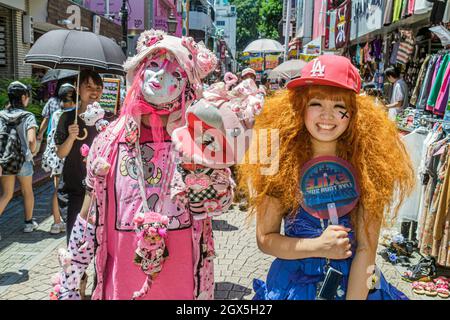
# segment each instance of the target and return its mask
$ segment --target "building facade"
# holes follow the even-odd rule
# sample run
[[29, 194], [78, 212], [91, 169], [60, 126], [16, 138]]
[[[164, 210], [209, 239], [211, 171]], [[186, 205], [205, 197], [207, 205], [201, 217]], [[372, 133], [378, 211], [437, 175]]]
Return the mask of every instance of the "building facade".
[[207, 0], [190, 0], [189, 9], [189, 36], [193, 37], [197, 42], [203, 41], [208, 48], [213, 49], [213, 37], [215, 33], [214, 20], [215, 22], [215, 11], [211, 3]]
[[[144, 30], [155, 29], [163, 30], [169, 32], [168, 23], [167, 23], [172, 12], [177, 24], [175, 35], [180, 37], [182, 33], [182, 13], [181, 0], [126, 0], [126, 5], [128, 13], [128, 41], [127, 45], [128, 49], [128, 56], [132, 56], [136, 54], [136, 45], [138, 37]], [[120, 11], [124, 0], [84, 0], [83, 5], [98, 14], [109, 18], [120, 27], [121, 25]]]
[[216, 26], [216, 35], [224, 40], [228, 48], [229, 53], [233, 61], [236, 57], [236, 31], [237, 33], [236, 25], [237, 19], [236, 6], [231, 6], [228, 0], [214, 0], [214, 8], [216, 15], [215, 28]]
[[33, 44], [40, 36], [49, 31], [57, 29], [71, 29], [95, 32], [104, 36], [111, 38], [120, 43], [122, 37], [121, 28], [116, 24], [108, 19], [99, 16], [94, 12], [83, 7], [81, 1], [55, 0], [0, 0], [0, 77], [5, 78], [17, 79], [30, 77], [34, 74], [45, 72], [46, 71], [23, 63], [25, 56], [28, 52]]
[[29, 10], [29, 0], [2, 0], [0, 3], [0, 78], [17, 79], [31, 76], [32, 72], [31, 66], [23, 64], [23, 60], [30, 48], [33, 40], [33, 37], [30, 25]]

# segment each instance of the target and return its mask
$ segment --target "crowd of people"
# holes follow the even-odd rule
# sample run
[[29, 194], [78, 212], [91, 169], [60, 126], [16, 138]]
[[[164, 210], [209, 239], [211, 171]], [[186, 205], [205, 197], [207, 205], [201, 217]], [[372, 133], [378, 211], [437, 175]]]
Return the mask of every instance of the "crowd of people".
[[[57, 87], [56, 95], [48, 101], [42, 113], [44, 119], [39, 128], [32, 113], [25, 111], [31, 95], [31, 88], [15, 80], [8, 88], [9, 103], [0, 113], [0, 121], [10, 124], [0, 126], [2, 158], [0, 216], [13, 196], [15, 177], [19, 179], [25, 207], [25, 232], [31, 232], [39, 226], [32, 218], [34, 200], [32, 187], [33, 159], [45, 137], [47, 141], [42, 161], [43, 168], [51, 174], [55, 188], [51, 205], [54, 222], [49, 231], [53, 234], [67, 232], [67, 249], [59, 251], [61, 270], [53, 280], [52, 299], [83, 299], [87, 278], [85, 270], [95, 260], [95, 283], [91, 299], [214, 299], [213, 259], [215, 255], [211, 218], [227, 212], [235, 193], [245, 194], [249, 206], [248, 214], [256, 217], [258, 246], [265, 253], [275, 257], [265, 282], [259, 279], [254, 280], [255, 299], [406, 299], [405, 295], [388, 283], [384, 277], [369, 267], [374, 265], [379, 234], [384, 220], [384, 213], [395, 201], [401, 201], [412, 189], [413, 173], [411, 162], [389, 116], [404, 107], [407, 88], [395, 69], [386, 69], [386, 78], [394, 84], [392, 98], [385, 111], [375, 104], [373, 97], [361, 95], [361, 77], [347, 58], [329, 55], [319, 56], [304, 67], [301, 77], [291, 80], [283, 89], [268, 93], [267, 78], [262, 78], [258, 87], [255, 70], [246, 67], [239, 78], [228, 73], [224, 80], [206, 86], [203, 81], [218, 63], [214, 54], [191, 38], [177, 38], [158, 31], [145, 31], [138, 42], [137, 55], [128, 59], [124, 67], [127, 74], [127, 94], [117, 119], [108, 125], [98, 126], [86, 118], [91, 107], [99, 102], [103, 89], [102, 79], [95, 71], [81, 71], [78, 85], [72, 81], [61, 81]], [[239, 156], [231, 146], [247, 131], [267, 128], [279, 131], [279, 170], [271, 175], [262, 174], [264, 163], [238, 165]], [[325, 186], [344, 184], [332, 193]], [[308, 196], [313, 188], [324, 194]], [[334, 199], [335, 203], [321, 203], [322, 199]], [[349, 186], [345, 194], [336, 191]], [[283, 219], [285, 232], [280, 232]]]

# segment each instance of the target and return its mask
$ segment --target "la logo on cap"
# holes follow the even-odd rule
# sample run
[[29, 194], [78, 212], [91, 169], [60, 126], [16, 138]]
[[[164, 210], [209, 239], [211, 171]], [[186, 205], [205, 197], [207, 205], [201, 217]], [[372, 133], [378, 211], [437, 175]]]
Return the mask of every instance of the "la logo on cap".
[[316, 77], [324, 77], [325, 67], [327, 66], [323, 65], [323, 67], [319, 59], [314, 59], [314, 63], [311, 72], [311, 76]]

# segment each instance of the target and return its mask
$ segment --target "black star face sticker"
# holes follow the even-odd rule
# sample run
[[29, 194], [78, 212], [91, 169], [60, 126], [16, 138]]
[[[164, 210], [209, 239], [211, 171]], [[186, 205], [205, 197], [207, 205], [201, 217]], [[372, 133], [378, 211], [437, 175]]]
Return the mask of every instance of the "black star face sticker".
[[348, 111], [342, 112], [344, 111], [338, 111], [340, 112], [342, 116], [341, 119], [348, 118], [349, 118]]

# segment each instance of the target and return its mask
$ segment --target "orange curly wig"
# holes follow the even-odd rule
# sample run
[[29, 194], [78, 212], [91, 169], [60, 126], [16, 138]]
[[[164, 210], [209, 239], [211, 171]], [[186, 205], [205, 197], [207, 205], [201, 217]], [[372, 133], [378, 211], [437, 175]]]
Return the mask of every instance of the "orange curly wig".
[[[394, 208], [394, 218], [402, 201], [412, 190], [414, 183], [414, 173], [409, 156], [400, 138], [394, 123], [389, 120], [384, 110], [376, 105], [372, 97], [358, 95], [348, 90], [325, 86], [311, 86], [290, 90], [281, 90], [266, 100], [263, 113], [257, 118], [255, 125], [255, 138], [259, 129], [277, 129], [279, 133], [279, 171], [273, 175], [262, 175], [261, 169], [268, 166], [261, 164], [249, 164], [246, 160], [238, 168], [239, 190], [246, 194], [250, 206], [249, 217], [253, 216], [257, 208], [263, 204], [265, 196], [271, 196], [279, 199], [285, 211], [285, 215], [294, 214], [301, 203], [301, 193], [299, 189], [300, 171], [303, 165], [312, 158], [310, 135], [304, 124], [304, 115], [307, 104], [313, 97], [335, 101], [343, 100], [351, 116], [349, 126], [338, 140], [337, 155], [351, 163], [356, 168], [361, 190], [359, 205], [363, 205], [365, 213], [363, 219], [366, 231], [371, 222], [387, 222], [383, 219], [385, 210]], [[356, 208], [352, 213], [352, 221], [355, 221]], [[248, 192], [250, 184], [253, 192]]]

